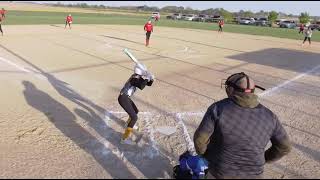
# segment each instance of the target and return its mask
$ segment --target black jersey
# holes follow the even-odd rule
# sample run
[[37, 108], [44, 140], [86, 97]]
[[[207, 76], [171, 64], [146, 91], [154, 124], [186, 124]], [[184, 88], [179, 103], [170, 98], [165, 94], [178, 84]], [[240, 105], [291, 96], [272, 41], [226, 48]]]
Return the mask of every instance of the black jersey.
[[127, 80], [127, 81], [124, 86], [121, 90], [120, 92], [121, 94], [125, 94], [129, 96], [129, 97], [133, 95], [136, 90], [136, 88], [140, 88], [138, 89], [143, 90], [147, 84], [147, 86], [151, 86], [153, 82], [153, 80], [143, 79], [140, 75], [134, 74]]

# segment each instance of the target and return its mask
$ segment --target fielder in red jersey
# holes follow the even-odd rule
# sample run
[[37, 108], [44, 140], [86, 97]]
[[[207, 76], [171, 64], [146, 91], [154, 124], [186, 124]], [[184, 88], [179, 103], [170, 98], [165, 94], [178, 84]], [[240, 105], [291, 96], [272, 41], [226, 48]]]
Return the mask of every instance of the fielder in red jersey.
[[218, 25], [219, 23], [219, 28], [218, 32], [222, 32], [222, 29], [224, 25], [224, 21], [223, 20], [219, 20]]
[[152, 21], [149, 21], [145, 24], [144, 29], [146, 32], [146, 46], [149, 46], [149, 41], [151, 34], [152, 31], [153, 33], [153, 26], [151, 22]]
[[0, 12], [2, 20], [4, 20], [6, 12], [6, 11], [3, 7], [2, 10]]
[[69, 14], [66, 18], [66, 22], [65, 27], [65, 29], [68, 23], [70, 29], [71, 29], [71, 25], [73, 20], [71, 14]]

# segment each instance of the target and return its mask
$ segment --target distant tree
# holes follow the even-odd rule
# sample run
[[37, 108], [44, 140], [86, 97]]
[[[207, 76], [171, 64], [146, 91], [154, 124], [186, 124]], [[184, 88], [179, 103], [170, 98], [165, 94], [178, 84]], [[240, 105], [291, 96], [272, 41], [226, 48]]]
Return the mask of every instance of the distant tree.
[[304, 23], [304, 24], [309, 22], [310, 21], [310, 17], [308, 13], [306, 11], [305, 13], [301, 13], [299, 17], [299, 19], [300, 23]]
[[201, 14], [213, 15], [217, 15], [219, 13], [219, 9], [217, 8], [215, 9], [212, 8], [208, 9], [201, 11]]
[[233, 21], [233, 17], [234, 17], [232, 13], [228, 11], [223, 9], [224, 8], [221, 8], [219, 13], [221, 17], [222, 15], [223, 17], [225, 21], [225, 22], [229, 22]]
[[271, 11], [269, 14], [268, 18], [270, 22], [271, 21], [273, 23], [277, 20], [278, 16], [278, 13], [274, 11]]
[[244, 17], [253, 17], [254, 15], [254, 13], [250, 11], [245, 11], [243, 14]]
[[161, 11], [165, 12], [178, 13], [179, 12], [179, 8], [176, 6], [166, 6], [162, 8], [161, 7]]

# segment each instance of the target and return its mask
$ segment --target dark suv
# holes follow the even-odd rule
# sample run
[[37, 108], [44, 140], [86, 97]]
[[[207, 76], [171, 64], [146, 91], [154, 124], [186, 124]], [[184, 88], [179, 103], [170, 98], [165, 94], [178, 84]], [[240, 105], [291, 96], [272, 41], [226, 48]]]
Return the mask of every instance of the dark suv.
[[256, 26], [270, 26], [270, 24], [267, 18], [260, 18], [256, 20], [255, 23]]
[[280, 28], [289, 28], [293, 29], [297, 26], [295, 22], [295, 21], [290, 20], [286, 20], [281, 22], [280, 23]]
[[311, 27], [311, 30], [316, 30], [320, 31], [320, 25], [318, 24], [312, 24], [308, 26]]

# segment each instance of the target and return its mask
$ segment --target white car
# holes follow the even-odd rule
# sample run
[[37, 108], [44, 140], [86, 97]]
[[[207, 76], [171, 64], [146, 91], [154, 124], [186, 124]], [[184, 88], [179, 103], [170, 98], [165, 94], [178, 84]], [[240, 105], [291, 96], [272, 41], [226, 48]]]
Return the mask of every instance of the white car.
[[255, 22], [254, 18], [241, 18], [239, 22], [239, 24], [246, 24], [244, 25], [254, 24]]
[[186, 16], [185, 19], [185, 20], [190, 21], [192, 21], [196, 16], [192, 14], [190, 14]]
[[160, 20], [160, 13], [158, 12], [152, 12], [152, 13], [151, 17], [154, 18], [158, 17]]

